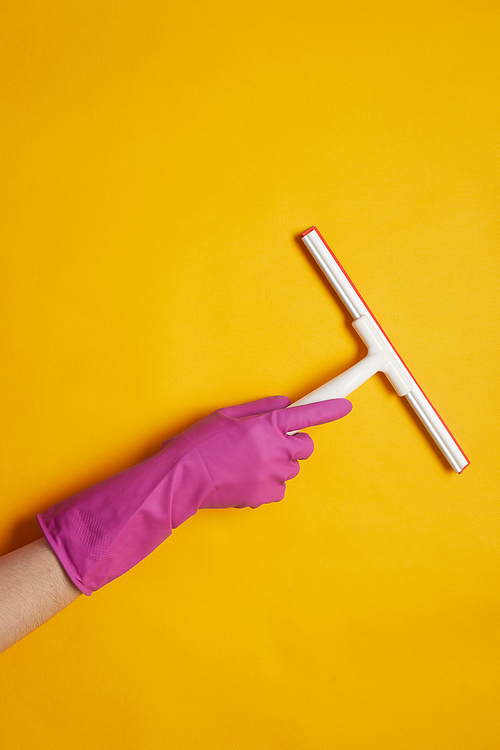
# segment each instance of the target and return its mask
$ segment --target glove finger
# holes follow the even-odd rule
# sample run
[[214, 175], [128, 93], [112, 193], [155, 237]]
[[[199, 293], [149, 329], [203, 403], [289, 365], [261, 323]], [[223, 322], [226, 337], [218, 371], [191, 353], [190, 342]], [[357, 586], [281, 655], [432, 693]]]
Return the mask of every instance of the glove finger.
[[303, 460], [310, 457], [314, 450], [314, 444], [312, 438], [306, 433], [299, 432], [295, 435], [288, 438], [292, 441], [293, 459]]
[[276, 498], [272, 501], [275, 502], [279, 502], [284, 498], [286, 490], [286, 486], [285, 482], [283, 482], [276, 494]]
[[263, 499], [259, 501], [255, 500], [254, 502], [248, 504], [247, 508], [248, 507], [255, 509], [265, 504], [280, 502], [283, 498], [285, 494], [286, 490], [286, 481], [279, 482], [278, 485], [274, 488], [272, 497], [268, 494], [267, 498]]
[[289, 398], [285, 396], [272, 396], [265, 398], [238, 405], [223, 408], [218, 410], [224, 415], [235, 418], [247, 417], [273, 411], [279, 409], [283, 409], [291, 403]]
[[300, 466], [297, 459], [296, 461], [295, 459], [290, 463], [292, 463], [292, 467], [291, 472], [287, 478], [287, 481], [294, 478], [299, 474], [300, 470]]
[[286, 432], [302, 429], [311, 426], [318, 425], [333, 421], [343, 417], [351, 411], [352, 407], [351, 402], [345, 399], [330, 399], [330, 400], [301, 405], [287, 409], [282, 409], [276, 413], [277, 425]]

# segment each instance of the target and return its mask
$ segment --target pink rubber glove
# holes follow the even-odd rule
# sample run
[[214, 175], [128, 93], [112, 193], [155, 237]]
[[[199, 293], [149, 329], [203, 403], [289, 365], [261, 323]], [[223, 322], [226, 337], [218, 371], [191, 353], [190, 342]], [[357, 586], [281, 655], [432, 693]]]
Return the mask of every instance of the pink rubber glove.
[[147, 556], [171, 534], [172, 530], [196, 513], [199, 508], [256, 507], [262, 504], [281, 500], [285, 492], [285, 482], [299, 474], [298, 460], [308, 458], [314, 449], [311, 437], [304, 433], [286, 435], [291, 431], [336, 420], [351, 411], [352, 404], [344, 398], [284, 409], [291, 401], [282, 395], [245, 404], [219, 409], [164, 443], [158, 452], [140, 463], [57, 504], [36, 517], [45, 537], [72, 581], [87, 596], [126, 572]]

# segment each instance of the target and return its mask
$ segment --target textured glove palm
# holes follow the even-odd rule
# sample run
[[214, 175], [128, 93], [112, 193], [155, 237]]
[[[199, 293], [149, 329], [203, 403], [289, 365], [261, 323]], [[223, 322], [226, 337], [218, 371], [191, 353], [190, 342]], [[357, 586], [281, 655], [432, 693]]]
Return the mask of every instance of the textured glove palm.
[[42, 531], [70, 578], [81, 591], [88, 595], [123, 574], [147, 556], [171, 534], [172, 530], [196, 513], [199, 508], [256, 507], [262, 504], [281, 500], [285, 492], [285, 482], [299, 474], [298, 460], [308, 458], [314, 449], [311, 437], [305, 433], [287, 434], [292, 431], [338, 419], [350, 411], [351, 403], [343, 398], [285, 409], [290, 403], [288, 398], [279, 396], [218, 410], [164, 443], [158, 452], [140, 463], [61, 502], [37, 516]]

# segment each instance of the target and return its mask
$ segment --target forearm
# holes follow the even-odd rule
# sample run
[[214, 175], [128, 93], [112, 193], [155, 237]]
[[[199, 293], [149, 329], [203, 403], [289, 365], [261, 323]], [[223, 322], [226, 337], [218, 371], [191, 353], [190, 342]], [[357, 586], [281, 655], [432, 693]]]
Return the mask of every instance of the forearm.
[[44, 537], [33, 542], [0, 558], [0, 652], [5, 650], [44, 623], [78, 598], [82, 594], [71, 581]]

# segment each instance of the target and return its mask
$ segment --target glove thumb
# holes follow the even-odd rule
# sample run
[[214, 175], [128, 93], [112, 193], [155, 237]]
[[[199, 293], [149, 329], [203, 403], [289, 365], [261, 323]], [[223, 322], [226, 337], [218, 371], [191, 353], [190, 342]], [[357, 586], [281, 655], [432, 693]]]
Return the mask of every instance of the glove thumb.
[[289, 398], [285, 396], [273, 396], [242, 404], [223, 408], [219, 410], [224, 415], [235, 418], [239, 418], [257, 415], [262, 413], [269, 412], [289, 406], [291, 402]]

